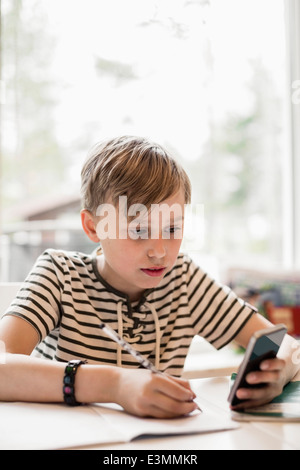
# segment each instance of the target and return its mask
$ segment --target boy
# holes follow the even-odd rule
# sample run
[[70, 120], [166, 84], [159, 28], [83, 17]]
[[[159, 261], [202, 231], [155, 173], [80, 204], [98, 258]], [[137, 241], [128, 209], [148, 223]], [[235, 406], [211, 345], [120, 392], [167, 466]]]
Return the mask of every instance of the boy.
[[[102, 245], [94, 255], [48, 250], [38, 259], [17, 297], [0, 322], [0, 340], [4, 341], [7, 351], [5, 364], [0, 365], [0, 400], [47, 401], [64, 401], [69, 404], [96, 402], [116, 402], [129, 412], [141, 416], [172, 417], [191, 413], [197, 406], [193, 401], [195, 396], [187, 381], [180, 378], [188, 348], [194, 335], [199, 334], [219, 349], [234, 338], [241, 346], [246, 346], [253, 332], [271, 324], [225, 287], [219, 285], [207, 276], [189, 257], [179, 253], [184, 222], [184, 206], [190, 202], [191, 191], [189, 179], [184, 171], [162, 147], [145, 139], [126, 136], [99, 144], [93, 149], [82, 169], [82, 192], [83, 208], [81, 215], [83, 229], [91, 240]], [[238, 396], [246, 400], [242, 406], [255, 406], [267, 402], [280, 393], [283, 387], [296, 373], [296, 365], [291, 362], [292, 339], [287, 336], [280, 358], [264, 361], [259, 372], [248, 375], [248, 382], [254, 384], [266, 383], [263, 388], [239, 389]], [[107, 324], [144, 356], [148, 357], [163, 374], [155, 374], [141, 368], [134, 358], [112, 341], [99, 327], [100, 322]]]

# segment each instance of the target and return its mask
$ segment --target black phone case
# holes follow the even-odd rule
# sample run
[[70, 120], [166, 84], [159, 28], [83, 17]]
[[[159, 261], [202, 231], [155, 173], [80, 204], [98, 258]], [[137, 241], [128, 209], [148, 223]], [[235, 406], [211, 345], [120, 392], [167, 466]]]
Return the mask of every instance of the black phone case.
[[[263, 383], [259, 384], [249, 384], [245, 379], [246, 375], [251, 372], [259, 370], [259, 366], [262, 361], [266, 359], [272, 359], [276, 357], [276, 352], [273, 350], [271, 350], [256, 358], [249, 361], [245, 370], [244, 378], [242, 379], [240, 383], [239, 388], [250, 388], [255, 387], [257, 388], [262, 387], [265, 385]], [[239, 399], [236, 395], [235, 395], [232, 401], [232, 406], [234, 406], [241, 403], [246, 400], [243, 400]]]

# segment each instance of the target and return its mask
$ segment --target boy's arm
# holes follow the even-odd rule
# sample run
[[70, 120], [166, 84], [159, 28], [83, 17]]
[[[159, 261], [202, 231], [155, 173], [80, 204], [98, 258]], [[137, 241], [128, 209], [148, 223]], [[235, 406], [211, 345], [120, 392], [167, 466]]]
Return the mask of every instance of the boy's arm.
[[[199, 407], [193, 401], [195, 395], [187, 381], [160, 374], [154, 374], [150, 371], [145, 369], [125, 369], [113, 366], [87, 365], [81, 365], [77, 371], [75, 381], [75, 397], [78, 402], [87, 403], [104, 403], [113, 402], [119, 404], [128, 412], [136, 415], [163, 418], [177, 417], [190, 413]], [[66, 363], [40, 359], [16, 354], [6, 354], [5, 359], [0, 365], [0, 401], [59, 402], [63, 401], [62, 385]]]
[[20, 317], [12, 315], [7, 315], [1, 319], [0, 324], [0, 341], [3, 341], [5, 345], [5, 351], [9, 353], [21, 354], [30, 355], [35, 347], [39, 341], [39, 336], [35, 328], [28, 322]]
[[[63, 402], [63, 380], [66, 364], [62, 362], [36, 358], [25, 355], [8, 353], [1, 356], [6, 360], [2, 360], [0, 366], [0, 401], [22, 401], [45, 402]], [[118, 375], [113, 373], [113, 368], [103, 366], [99, 372], [99, 366], [80, 366], [77, 371], [75, 382], [75, 395], [77, 400], [88, 402], [99, 401], [106, 402], [111, 401], [111, 394], [109, 393]]]
[[[296, 374], [299, 370], [300, 364], [300, 347], [296, 340], [288, 335], [286, 335], [283, 341], [278, 354], [276, 358], [263, 361], [260, 366], [260, 371], [249, 373], [246, 379], [249, 384], [258, 384], [263, 383], [267, 385], [263, 388], [239, 389], [236, 395], [241, 399], [246, 400], [241, 404], [236, 406], [235, 409], [257, 406], [270, 401], [281, 393], [283, 388]], [[251, 337], [256, 331], [274, 326], [265, 318], [259, 314], [254, 314], [235, 338], [235, 341], [246, 348]]]
[[[160, 374], [153, 374], [150, 370], [140, 369], [135, 370], [119, 368], [114, 366], [90, 365], [86, 364], [79, 367], [76, 374], [75, 385], [75, 397], [78, 402], [86, 403], [101, 402], [114, 402], [124, 407], [126, 411], [141, 416], [149, 416], [163, 418], [175, 417], [187, 414], [196, 409], [197, 405], [193, 401], [195, 395], [187, 381]], [[4, 346], [4, 351], [0, 356], [0, 401], [63, 402], [63, 380], [66, 363], [36, 358], [29, 356], [37, 343], [38, 336], [33, 326], [18, 317], [6, 316], [0, 322], [0, 340]]]
[[[2, 318], [0, 322], [0, 341], [2, 341], [3, 348], [6, 354], [2, 354], [0, 368], [0, 401], [25, 401], [48, 402], [61, 402], [63, 399], [63, 391], [62, 393], [64, 370], [67, 364], [60, 362], [28, 357], [32, 352], [39, 341], [38, 333], [32, 325], [22, 318], [13, 315], [9, 315]], [[105, 386], [109, 386], [107, 382], [110, 378], [113, 384], [114, 375], [110, 370], [103, 369], [103, 377], [101, 377]], [[85, 390], [81, 390], [81, 380], [77, 378], [76, 388], [78, 388], [75, 394], [83, 394], [86, 401], [90, 401], [88, 394]], [[98, 399], [105, 402], [107, 397], [104, 393], [101, 393], [101, 388], [105, 392], [111, 387], [96, 387], [98, 390]], [[81, 375], [80, 368], [76, 374]], [[88, 390], [92, 392], [93, 386]]]

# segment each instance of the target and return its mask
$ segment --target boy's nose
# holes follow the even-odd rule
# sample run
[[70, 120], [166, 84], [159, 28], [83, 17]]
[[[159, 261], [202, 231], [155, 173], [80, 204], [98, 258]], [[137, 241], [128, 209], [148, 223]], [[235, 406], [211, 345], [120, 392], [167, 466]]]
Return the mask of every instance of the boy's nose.
[[153, 239], [151, 240], [151, 244], [148, 250], [148, 256], [152, 258], [163, 258], [166, 254], [165, 244], [163, 239], [161, 238], [157, 239]]

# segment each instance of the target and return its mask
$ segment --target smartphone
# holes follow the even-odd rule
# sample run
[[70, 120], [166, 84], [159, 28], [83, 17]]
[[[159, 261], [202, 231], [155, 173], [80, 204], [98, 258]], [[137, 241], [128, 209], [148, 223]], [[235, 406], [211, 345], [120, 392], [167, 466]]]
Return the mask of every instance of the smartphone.
[[252, 371], [259, 370], [259, 366], [262, 361], [266, 359], [275, 358], [277, 354], [283, 339], [288, 330], [284, 324], [279, 324], [273, 327], [257, 331], [251, 338], [247, 347], [244, 358], [239, 368], [236, 378], [228, 396], [228, 400], [231, 405], [234, 406], [245, 400], [239, 399], [236, 395], [236, 391], [240, 388], [262, 387], [265, 384], [248, 384], [246, 381], [246, 375]]

